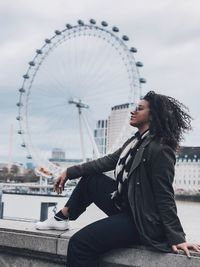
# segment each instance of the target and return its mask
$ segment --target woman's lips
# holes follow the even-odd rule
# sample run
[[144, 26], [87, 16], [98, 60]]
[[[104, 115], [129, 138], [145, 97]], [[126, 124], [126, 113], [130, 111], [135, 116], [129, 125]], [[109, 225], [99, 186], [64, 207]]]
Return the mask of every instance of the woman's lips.
[[131, 120], [136, 118], [136, 116], [131, 116], [130, 120], [131, 118]]

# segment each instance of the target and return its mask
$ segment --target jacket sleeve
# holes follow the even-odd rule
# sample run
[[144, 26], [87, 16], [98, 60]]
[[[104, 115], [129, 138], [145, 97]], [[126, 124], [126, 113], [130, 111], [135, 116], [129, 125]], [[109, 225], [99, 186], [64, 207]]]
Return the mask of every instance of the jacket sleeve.
[[95, 160], [78, 165], [77, 165], [67, 168], [67, 176], [69, 180], [74, 179], [80, 177], [84, 175], [88, 175], [100, 173], [110, 171], [115, 169], [117, 163], [122, 150], [122, 148], [119, 148], [118, 150], [111, 154], [105, 156], [96, 160]]
[[178, 244], [185, 242], [185, 234], [179, 219], [177, 215], [177, 210], [175, 201], [174, 192], [172, 184], [173, 184], [175, 168], [174, 169], [175, 161], [175, 154], [173, 150], [168, 146], [163, 145], [160, 150], [157, 151], [152, 158], [152, 181], [153, 189], [157, 206], [165, 231], [168, 242], [170, 246]]

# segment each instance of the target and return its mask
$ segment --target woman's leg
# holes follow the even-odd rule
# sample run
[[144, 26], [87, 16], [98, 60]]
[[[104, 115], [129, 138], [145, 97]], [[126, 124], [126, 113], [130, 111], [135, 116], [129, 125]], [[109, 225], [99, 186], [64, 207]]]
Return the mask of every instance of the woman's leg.
[[101, 255], [113, 249], [125, 247], [140, 243], [139, 242], [139, 239], [135, 224], [131, 216], [125, 213], [119, 213], [108, 217], [93, 223], [85, 227], [73, 235], [69, 241], [67, 257], [67, 267], [98, 267], [98, 260]]
[[36, 223], [36, 229], [41, 230], [57, 229], [58, 230], [65, 230], [69, 228], [68, 221], [65, 219], [73, 220], [77, 219], [86, 209], [91, 203], [95, 203], [98, 207], [108, 215], [119, 213], [119, 211], [114, 204], [113, 200], [111, 198], [111, 193], [116, 190], [117, 186], [115, 181], [109, 177], [103, 174], [88, 176], [82, 177], [78, 184], [75, 188], [66, 204], [64, 208], [60, 211], [53, 217], [48, 219], [43, 222]]
[[117, 185], [115, 181], [109, 177], [103, 174], [98, 174], [100, 175], [83, 176], [75, 188], [65, 206], [68, 210], [68, 216], [70, 220], [74, 220], [78, 218], [86, 209], [89, 205], [93, 203], [108, 215], [119, 213], [119, 211], [114, 204], [113, 200], [111, 198], [111, 193], [116, 190]]

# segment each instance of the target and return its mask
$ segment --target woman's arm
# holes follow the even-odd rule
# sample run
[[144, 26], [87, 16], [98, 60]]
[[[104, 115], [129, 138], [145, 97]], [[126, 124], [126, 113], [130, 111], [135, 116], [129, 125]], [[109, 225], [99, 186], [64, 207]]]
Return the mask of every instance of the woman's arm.
[[87, 175], [109, 171], [114, 169], [116, 165], [122, 150], [122, 148], [119, 149], [113, 153], [105, 156], [96, 160], [95, 160], [85, 163], [78, 165], [73, 166], [68, 168], [58, 177], [54, 183], [54, 191], [58, 193], [59, 194], [61, 194], [64, 189], [64, 185], [68, 179], [74, 179], [80, 177], [84, 175]]
[[105, 156], [101, 158], [91, 161], [78, 165], [77, 165], [67, 168], [67, 176], [69, 180], [80, 177], [84, 175], [87, 175], [99, 173], [110, 171], [115, 169], [117, 163], [122, 150], [122, 148], [119, 148], [118, 150], [111, 154]]
[[65, 182], [69, 179], [69, 180], [74, 179], [80, 177], [84, 175], [88, 175], [105, 172], [116, 169], [115, 168], [121, 153], [126, 146], [130, 142], [132, 141], [134, 137], [132, 137], [126, 141], [123, 145], [122, 147], [121, 147], [113, 153], [100, 158], [95, 160], [84, 163], [79, 165], [75, 165], [71, 167], [67, 168], [67, 170], [62, 173], [56, 180], [54, 184], [54, 191], [55, 191], [60, 194], [63, 191]]

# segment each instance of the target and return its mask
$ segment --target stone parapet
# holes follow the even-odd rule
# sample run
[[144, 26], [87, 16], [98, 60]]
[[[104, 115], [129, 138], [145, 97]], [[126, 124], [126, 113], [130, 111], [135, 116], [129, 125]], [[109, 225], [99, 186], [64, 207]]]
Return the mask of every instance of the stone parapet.
[[[70, 237], [79, 229], [75, 228], [65, 232], [61, 231], [41, 231], [35, 230], [35, 225], [32, 223], [4, 220], [0, 220], [0, 267], [58, 267], [65, 266], [66, 260], [68, 242]], [[176, 255], [171, 253], [166, 254], [153, 251], [143, 247], [135, 247], [133, 248], [129, 248], [112, 251], [107, 254], [101, 259], [100, 264], [101, 267], [166, 267], [174, 266], [172, 267], [200, 267], [200, 254], [192, 253], [191, 259], [189, 259], [184, 255], [180, 254]]]

